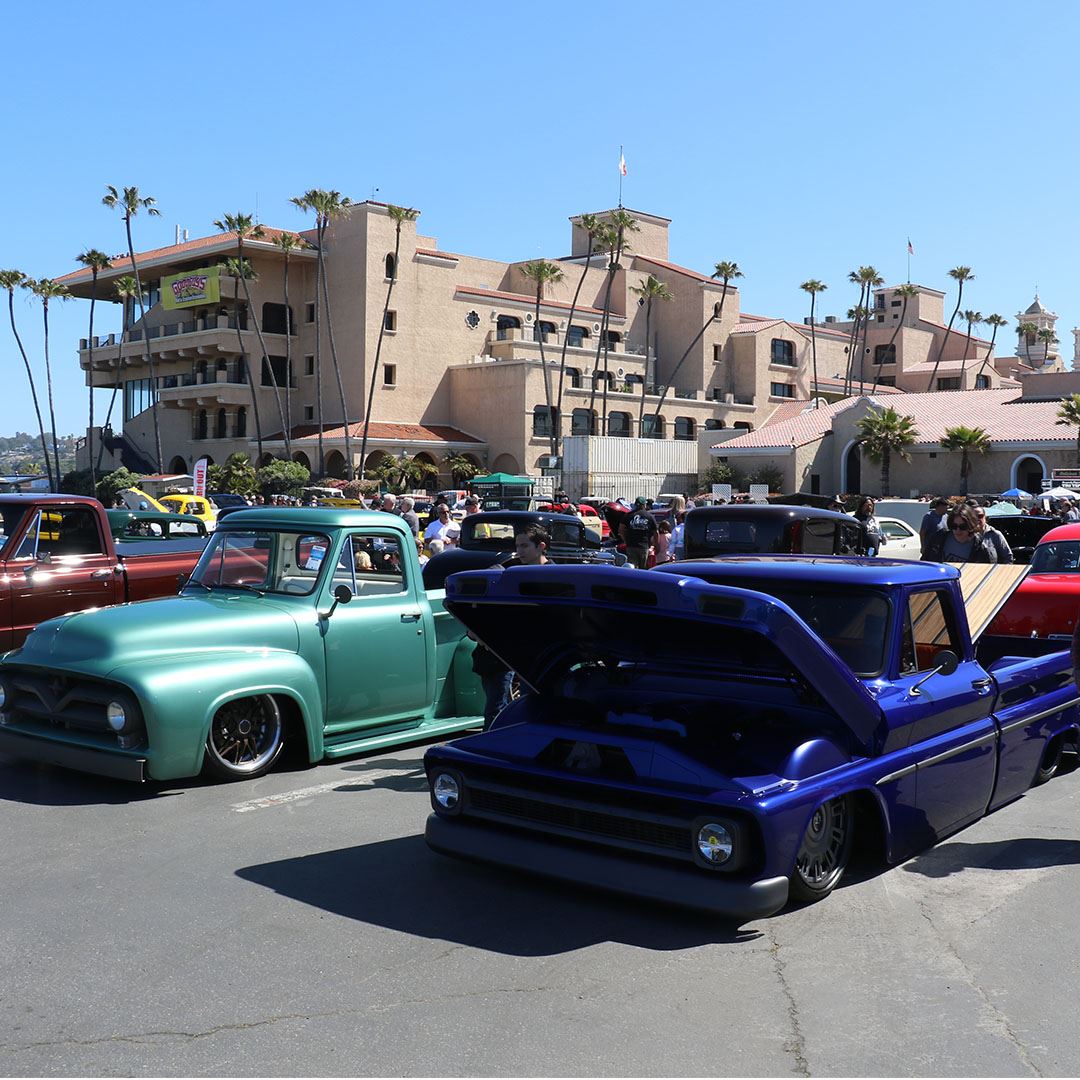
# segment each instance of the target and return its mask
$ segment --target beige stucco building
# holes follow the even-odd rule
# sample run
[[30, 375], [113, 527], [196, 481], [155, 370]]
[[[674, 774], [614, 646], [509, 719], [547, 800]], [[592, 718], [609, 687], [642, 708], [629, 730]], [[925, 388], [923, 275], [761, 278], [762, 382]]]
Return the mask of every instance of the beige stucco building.
[[[289, 257], [289, 308], [285, 311], [285, 259], [270, 228], [265, 239], [245, 241], [245, 253], [258, 277], [250, 282], [251, 310], [233, 278], [223, 277], [219, 303], [168, 311], [159, 301], [162, 277], [215, 265], [237, 252], [236, 234], [225, 233], [142, 253], [137, 262], [150, 307], [143, 319], [128, 309], [125, 332], [82, 342], [79, 355], [85, 377], [101, 388], [117, 387], [121, 403], [106, 434], [106, 465], [129, 459], [147, 468], [154, 456], [148, 348], [155, 364], [164, 469], [184, 472], [202, 455], [219, 462], [238, 449], [256, 459], [261, 435], [264, 456], [284, 453], [283, 430], [291, 431], [291, 454], [318, 472], [319, 382], [326, 472], [335, 476], [357, 468], [369, 385], [375, 386], [365, 468], [385, 454], [423, 456], [441, 468], [449, 455], [466, 454], [482, 469], [532, 474], [554, 470], [552, 432], [697, 441], [704, 430], [752, 432], [794, 399], [841, 397], [849, 377], [856, 395], [877, 383], [877, 394], [923, 390], [932, 378], [941, 386], [1009, 386], [1015, 360], [986, 357], [990, 343], [953, 331], [936, 372], [935, 357], [944, 334], [942, 293], [922, 287], [904, 310], [890, 288], [875, 292], [874, 310], [849, 371], [850, 326], [830, 320], [811, 326], [742, 312], [738, 288], [669, 261], [669, 219], [633, 210], [629, 249], [612, 275], [607, 351], [599, 349], [609, 260], [605, 253], [590, 256], [581, 218], [571, 218], [570, 254], [555, 259], [564, 277], [546, 289], [536, 325], [534, 287], [524, 273], [525, 264], [445, 252], [413, 222], [404, 223], [395, 265], [395, 225], [383, 203], [365, 202], [328, 228], [324, 252], [329, 306], [344, 398], [337, 389], [326, 306], [316, 307], [316, 253], [310, 247]], [[647, 310], [633, 290], [650, 274], [666, 284], [673, 298], [654, 302], [646, 338]], [[111, 297], [115, 279], [132, 271], [125, 255], [97, 279], [98, 299]], [[253, 394], [245, 379], [245, 359], [261, 355], [259, 327], [267, 354]], [[76, 296], [90, 296], [90, 273], [84, 269], [60, 278]], [[559, 363], [567, 354], [561, 413], [552, 417], [559, 394]], [[375, 361], [387, 292], [391, 295], [377, 371]], [[345, 423], [349, 424], [351, 463], [345, 460]], [[657, 417], [661, 389], [672, 384]], [[816, 344], [818, 382], [812, 377]]]

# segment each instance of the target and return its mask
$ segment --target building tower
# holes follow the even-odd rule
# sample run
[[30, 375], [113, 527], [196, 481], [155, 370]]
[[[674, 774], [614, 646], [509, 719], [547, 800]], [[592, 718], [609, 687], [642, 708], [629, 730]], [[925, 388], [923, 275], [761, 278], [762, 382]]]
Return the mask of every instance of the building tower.
[[1030, 323], [1036, 327], [1036, 333], [1026, 336], [1018, 334], [1018, 343], [1015, 355], [1025, 363], [1040, 371], [1063, 369], [1056, 342], [1048, 345], [1038, 338], [1038, 331], [1049, 330], [1056, 335], [1055, 327], [1059, 316], [1045, 308], [1036, 294], [1033, 302], [1025, 311], [1016, 315], [1017, 324]]

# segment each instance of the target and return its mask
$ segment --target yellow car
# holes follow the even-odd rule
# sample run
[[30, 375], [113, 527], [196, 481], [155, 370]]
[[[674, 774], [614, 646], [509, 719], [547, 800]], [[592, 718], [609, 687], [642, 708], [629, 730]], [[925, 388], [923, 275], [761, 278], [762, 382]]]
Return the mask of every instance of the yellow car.
[[187, 494], [165, 495], [159, 501], [169, 512], [194, 516], [200, 519], [205, 523], [208, 530], [212, 530], [216, 523], [216, 511], [212, 504], [204, 497]]

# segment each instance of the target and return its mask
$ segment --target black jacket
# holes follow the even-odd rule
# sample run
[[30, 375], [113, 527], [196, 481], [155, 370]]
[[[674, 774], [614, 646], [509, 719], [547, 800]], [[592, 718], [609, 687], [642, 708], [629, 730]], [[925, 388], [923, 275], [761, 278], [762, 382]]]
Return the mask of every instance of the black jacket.
[[[986, 533], [974, 534], [972, 552], [967, 562], [978, 563], [998, 563], [996, 549]], [[931, 534], [928, 540], [925, 553], [922, 557], [924, 561], [932, 561], [941, 562], [945, 561], [944, 554], [945, 542], [950, 535], [948, 531], [941, 530]]]

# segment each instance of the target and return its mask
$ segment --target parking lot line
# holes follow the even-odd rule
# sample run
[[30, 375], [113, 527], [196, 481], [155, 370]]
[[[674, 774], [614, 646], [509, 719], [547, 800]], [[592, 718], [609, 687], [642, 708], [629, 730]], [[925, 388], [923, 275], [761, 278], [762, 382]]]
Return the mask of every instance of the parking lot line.
[[371, 770], [355, 775], [340, 778], [330, 782], [248, 800], [232, 805], [231, 810], [241, 813], [278, 806], [315, 797], [326, 792], [341, 789], [349, 789], [360, 786], [369, 786], [382, 779], [407, 775], [410, 770], [392, 769], [394, 770]]

